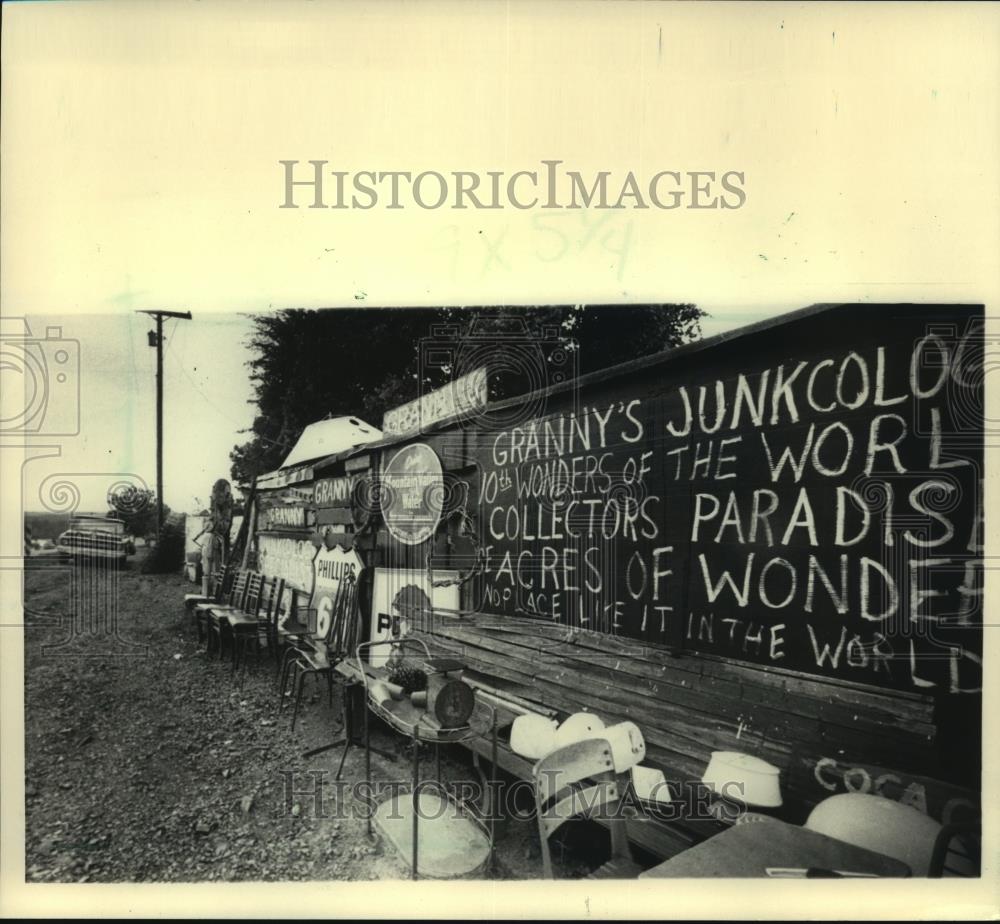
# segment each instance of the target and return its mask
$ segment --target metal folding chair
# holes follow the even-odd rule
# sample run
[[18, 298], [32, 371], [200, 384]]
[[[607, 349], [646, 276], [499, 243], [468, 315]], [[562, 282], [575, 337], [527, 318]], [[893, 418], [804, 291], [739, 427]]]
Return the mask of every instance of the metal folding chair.
[[292, 726], [294, 730], [307, 676], [324, 677], [327, 683], [331, 706], [333, 701], [333, 669], [346, 654], [341, 646], [344, 636], [356, 634], [358, 622], [356, 580], [351, 576], [345, 576], [339, 583], [333, 605], [330, 622], [323, 633], [317, 626], [317, 613], [313, 610], [309, 610], [309, 621], [310, 635], [297, 638], [289, 643], [294, 649], [289, 659], [281, 693], [283, 701], [289, 675], [292, 681], [293, 707]]
[[629, 784], [629, 774], [615, 774], [611, 748], [607, 740], [596, 738], [583, 740], [559, 749], [538, 761], [533, 770], [538, 824], [545, 878], [554, 879], [549, 839], [564, 823], [575, 817], [588, 817], [598, 810], [604, 810], [610, 827], [612, 858], [587, 877], [591, 879], [620, 878], [636, 878], [643, 869], [632, 858], [628, 843], [626, 821], [621, 814], [622, 800]]

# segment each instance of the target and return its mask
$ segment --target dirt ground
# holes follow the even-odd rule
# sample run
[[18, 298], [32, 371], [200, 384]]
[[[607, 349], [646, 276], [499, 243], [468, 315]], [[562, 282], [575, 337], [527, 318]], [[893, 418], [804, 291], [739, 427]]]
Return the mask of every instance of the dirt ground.
[[[364, 749], [350, 748], [344, 770], [345, 792], [332, 788], [340, 747], [307, 759], [303, 754], [340, 736], [339, 690], [331, 708], [325, 689], [309, 687], [295, 732], [290, 729], [290, 708], [279, 715], [273, 661], [251, 662], [242, 686], [227, 662], [207, 658], [182, 603], [184, 594], [198, 589], [178, 575], [143, 574], [135, 557], [123, 570], [91, 573], [52, 561], [28, 560], [25, 575], [25, 701], [26, 879], [30, 882], [150, 882], [407, 879], [410, 869], [377, 834], [369, 838], [361, 806], [350, 785], [364, 779]], [[497, 878], [535, 878], [542, 874], [535, 820], [507, 817], [497, 828]], [[407, 742], [382, 725], [373, 724], [372, 744], [398, 756], [391, 762], [373, 754], [373, 779], [407, 781], [411, 767]], [[454, 781], [477, 779], [467, 751], [452, 746], [443, 756], [443, 778]], [[554, 842], [558, 877], [579, 877], [595, 862], [592, 856], [564, 851]], [[589, 825], [570, 839], [601, 859], [603, 830]], [[433, 769], [433, 756], [424, 756], [424, 767]]]

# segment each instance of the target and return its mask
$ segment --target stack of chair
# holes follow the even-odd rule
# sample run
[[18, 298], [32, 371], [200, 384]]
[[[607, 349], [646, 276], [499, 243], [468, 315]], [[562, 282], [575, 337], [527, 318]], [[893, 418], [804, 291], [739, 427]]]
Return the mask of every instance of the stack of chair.
[[[223, 657], [227, 641], [232, 645], [233, 639], [228, 619], [246, 616], [257, 620], [264, 588], [264, 576], [256, 572], [248, 572], [243, 599], [231, 605], [210, 607], [207, 614], [208, 650], [217, 649], [220, 660]], [[213, 646], [213, 638], [218, 643]]]
[[211, 639], [208, 635], [209, 615], [211, 610], [218, 608], [237, 607], [241, 606], [245, 598], [249, 576], [249, 572], [239, 571], [232, 580], [224, 592], [219, 593], [217, 599], [193, 604], [193, 609], [199, 642], [205, 640], [211, 645]]
[[210, 576], [207, 595], [200, 593], [188, 593], [184, 595], [184, 601], [185, 609], [188, 614], [193, 614], [196, 606], [200, 604], [216, 604], [223, 603], [225, 596], [230, 590], [232, 574], [228, 567], [221, 567], [213, 572]]
[[225, 634], [227, 631], [232, 641], [233, 673], [241, 666], [241, 686], [245, 679], [246, 667], [251, 647], [255, 650], [259, 664], [261, 651], [266, 650], [276, 657], [275, 634], [284, 594], [285, 582], [283, 578], [264, 578], [258, 612], [231, 612], [220, 616], [220, 626]]

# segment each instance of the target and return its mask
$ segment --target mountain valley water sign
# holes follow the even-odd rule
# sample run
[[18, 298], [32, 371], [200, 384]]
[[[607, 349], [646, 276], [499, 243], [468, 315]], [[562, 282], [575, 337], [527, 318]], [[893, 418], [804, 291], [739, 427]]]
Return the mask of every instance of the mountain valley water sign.
[[435, 452], [426, 444], [416, 443], [400, 449], [392, 458], [383, 471], [381, 497], [383, 513], [387, 527], [393, 538], [406, 545], [418, 545], [433, 535], [439, 523], [444, 501], [444, 487], [442, 466]]

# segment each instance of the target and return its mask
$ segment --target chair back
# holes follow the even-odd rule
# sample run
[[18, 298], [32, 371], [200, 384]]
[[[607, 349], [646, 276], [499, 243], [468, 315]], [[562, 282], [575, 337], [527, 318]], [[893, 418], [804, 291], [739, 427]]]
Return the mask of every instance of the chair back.
[[250, 615], [257, 616], [262, 604], [264, 592], [264, 576], [257, 572], [250, 572], [247, 581], [245, 594], [242, 602], [240, 606], [243, 611]]
[[928, 874], [930, 878], [949, 878], [953, 877], [974, 878], [981, 876], [981, 827], [977, 824], [950, 824], [942, 827], [936, 840]]
[[345, 582], [343, 578], [338, 582], [332, 600], [325, 594], [319, 596], [315, 592], [311, 595], [306, 613], [305, 625], [307, 626], [309, 638], [312, 645], [319, 648], [325, 648], [332, 631], [337, 607]]
[[538, 824], [545, 878], [553, 878], [549, 838], [567, 821], [575, 817], [589, 817], [599, 810], [606, 808], [612, 836], [612, 855], [630, 857], [624, 819], [620, 814], [621, 803], [628, 786], [628, 774], [615, 774], [611, 745], [606, 739], [591, 738], [568, 745], [551, 753], [537, 762], [533, 769]]
[[277, 617], [278, 626], [288, 626], [300, 624], [308, 624], [309, 619], [316, 612], [308, 608], [310, 594], [286, 584], [283, 601], [279, 605], [279, 611]]
[[333, 605], [333, 612], [328, 632], [324, 641], [330, 654], [334, 654], [342, 658], [353, 651], [358, 641], [358, 608], [357, 578], [352, 575], [345, 575], [340, 581]]
[[263, 623], [268, 622], [271, 617], [275, 603], [276, 593], [278, 584], [281, 579], [276, 577], [271, 578], [262, 576], [260, 593], [257, 611], [258, 620]]
[[225, 603], [230, 606], [241, 607], [245, 596], [249, 573], [245, 571], [240, 571], [231, 583], [225, 596]]
[[263, 620], [271, 621], [280, 607], [284, 589], [284, 579], [279, 577], [264, 578], [261, 599], [260, 609]]
[[219, 604], [224, 603], [231, 588], [233, 577], [232, 571], [226, 566], [221, 566], [213, 571], [210, 576], [209, 583], [209, 596], [213, 602]]
[[270, 592], [264, 612], [265, 627], [268, 645], [275, 651], [277, 650], [278, 624], [280, 620], [285, 593], [285, 582], [284, 578], [277, 577], [272, 579]]
[[916, 809], [882, 796], [857, 793], [842, 793], [827, 798], [814, 807], [805, 824], [807, 828], [848, 843], [892, 857], [906, 863], [915, 877], [924, 877], [928, 875], [935, 843], [942, 826], [938, 822]]

